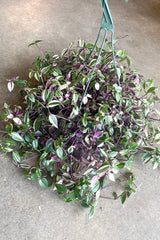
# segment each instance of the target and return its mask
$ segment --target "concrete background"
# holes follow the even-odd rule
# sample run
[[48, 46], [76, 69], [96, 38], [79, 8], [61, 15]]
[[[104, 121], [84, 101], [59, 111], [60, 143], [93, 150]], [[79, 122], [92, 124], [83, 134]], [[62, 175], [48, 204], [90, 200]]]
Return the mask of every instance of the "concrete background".
[[[51, 189], [44, 190], [39, 187], [38, 183], [34, 182], [29, 182], [24, 176], [22, 171], [13, 166], [8, 155], [1, 154], [0, 159], [0, 183], [1, 187], [0, 192], [0, 240], [79, 240], [84, 239], [127, 240], [160, 240], [160, 192], [159, 188], [160, 182], [160, 173], [159, 169], [153, 171], [150, 166], [143, 166], [139, 159], [134, 163], [133, 168], [137, 176], [137, 184], [141, 186], [135, 196], [127, 201], [123, 207], [119, 201], [113, 201], [101, 199], [96, 209], [95, 215], [92, 220], [88, 220], [88, 211], [72, 203], [68, 204], [61, 201]], [[83, 39], [87, 42], [94, 42], [96, 38], [100, 23], [102, 13], [100, 4], [98, 0], [15, 0], [0, 0], [0, 87], [0, 107], [2, 108], [4, 101], [10, 104], [16, 101], [18, 92], [9, 93], [6, 86], [6, 80], [19, 75], [21, 80], [28, 78], [28, 70], [35, 57], [39, 52], [35, 47], [27, 48], [28, 44], [38, 39], [42, 39], [43, 43], [41, 44], [42, 50], [52, 49], [55, 53], [59, 53], [69, 42]], [[146, 78], [154, 78], [158, 87], [159, 86], [160, 68], [160, 1], [156, 0], [129, 0], [129, 4], [122, 0], [108, 0], [114, 21], [115, 25], [115, 37], [122, 37], [128, 34], [128, 37], [123, 39], [118, 43], [118, 47], [127, 50], [133, 61], [133, 66], [137, 68]], [[104, 191], [103, 195], [108, 196], [111, 189], [110, 187]], [[0, 123], [0, 129], [4, 125]]]

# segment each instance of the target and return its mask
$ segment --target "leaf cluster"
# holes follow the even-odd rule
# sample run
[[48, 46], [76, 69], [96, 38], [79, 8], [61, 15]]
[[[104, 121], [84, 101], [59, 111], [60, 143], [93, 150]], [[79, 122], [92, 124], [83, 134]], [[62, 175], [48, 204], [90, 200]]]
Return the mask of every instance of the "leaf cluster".
[[[85, 44], [84, 41], [79, 41], [77, 48], [72, 45], [62, 51], [61, 56], [53, 55], [50, 50], [42, 57], [37, 57], [29, 73], [29, 80], [20, 80], [16, 78], [9, 80], [8, 85], [9, 91], [13, 91], [14, 85], [22, 86], [21, 94], [23, 95], [23, 105], [10, 106], [5, 103], [2, 118], [6, 123], [5, 129], [8, 137], [1, 141], [1, 148], [6, 152], [11, 152], [14, 163], [20, 168], [24, 168], [26, 177], [30, 180], [37, 180], [42, 188], [53, 187], [65, 202], [79, 201], [83, 207], [90, 208], [90, 218], [94, 213], [94, 209], [98, 202], [101, 190], [106, 186], [108, 181], [116, 181], [124, 169], [131, 172], [131, 164], [134, 160], [136, 154], [140, 151], [144, 163], [151, 162], [155, 170], [160, 161], [160, 149], [153, 144], [160, 142], [160, 128], [154, 127], [154, 119], [159, 121], [160, 113], [154, 108], [154, 104], [158, 99], [153, 80], [144, 81], [143, 77], [135, 70], [130, 69], [131, 61], [125, 50], [116, 50], [115, 54], [120, 82], [119, 87], [113, 63], [111, 45], [107, 43], [107, 49], [103, 49], [100, 59], [93, 75], [92, 80], [85, 98], [83, 95], [97, 59], [99, 49], [97, 46], [91, 58], [89, 58], [93, 44]], [[129, 175], [127, 185], [120, 196], [123, 204], [130, 195], [135, 192], [134, 186], [134, 179]], [[37, 87], [31, 87], [31, 82], [33, 78], [37, 80]], [[115, 192], [114, 195], [115, 200], [119, 197]], [[78, 109], [82, 101], [82, 109]]]

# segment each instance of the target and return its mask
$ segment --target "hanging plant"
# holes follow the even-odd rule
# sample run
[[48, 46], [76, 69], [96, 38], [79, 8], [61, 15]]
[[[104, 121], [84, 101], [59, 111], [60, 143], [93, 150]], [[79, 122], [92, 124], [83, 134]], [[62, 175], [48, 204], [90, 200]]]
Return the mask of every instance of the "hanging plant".
[[[144, 163], [151, 163], [154, 169], [158, 166], [160, 159], [160, 149], [152, 144], [160, 142], [160, 128], [154, 127], [154, 120], [160, 120], [160, 113], [154, 108], [154, 104], [158, 99], [154, 85], [153, 80], [144, 81], [143, 77], [135, 70], [130, 70], [131, 60], [127, 55], [125, 50], [119, 50], [115, 52], [120, 85], [117, 85], [117, 79], [112, 58], [112, 50], [109, 42], [106, 43], [108, 49], [103, 49], [102, 53], [93, 76], [92, 80], [85, 97], [83, 99], [83, 94], [92, 71], [99, 52], [98, 46], [86, 65], [86, 63], [93, 45], [79, 41], [78, 47], [74, 47], [71, 43], [68, 48], [63, 50], [61, 56], [53, 55], [50, 50], [42, 57], [37, 57], [34, 63], [34, 67], [30, 69], [29, 78], [37, 80], [36, 87], [31, 85], [31, 80], [21, 80], [17, 77], [8, 81], [8, 88], [10, 92], [14, 89], [14, 84], [22, 87], [21, 93], [23, 97], [23, 104], [19, 105], [11, 106], [5, 103], [2, 118], [6, 123], [5, 129], [8, 137], [1, 140], [1, 149], [12, 154], [13, 162], [17, 167], [25, 169], [24, 175], [30, 180], [37, 180], [42, 188], [53, 187], [65, 202], [79, 201], [83, 207], [90, 208], [90, 218], [94, 213], [94, 209], [97, 204], [102, 189], [107, 186], [108, 181], [113, 181], [117, 182], [124, 170], [128, 172], [123, 192], [120, 194], [114, 193], [114, 199], [120, 198], [123, 204], [128, 196], [135, 194], [136, 186], [134, 182], [135, 177], [131, 170], [131, 165], [134, 160], [136, 154], [140, 151]], [[29, 45], [38, 44], [39, 40]], [[82, 100], [81, 112], [79, 108]]]

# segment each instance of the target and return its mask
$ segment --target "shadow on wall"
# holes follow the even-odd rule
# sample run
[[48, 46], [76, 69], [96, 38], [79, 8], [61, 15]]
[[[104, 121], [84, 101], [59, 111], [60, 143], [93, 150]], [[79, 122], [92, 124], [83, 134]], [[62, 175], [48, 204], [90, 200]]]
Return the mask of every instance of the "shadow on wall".
[[160, 1], [156, 1], [158, 2], [151, 4], [151, 10], [154, 15], [154, 16], [159, 22], [160, 16]]
[[159, 23], [160, 19], [160, 1], [158, 0], [151, 1], [149, 0], [144, 1], [140, 2], [141, 1], [136, 0], [135, 4], [137, 5], [137, 11], [144, 17], [150, 18], [149, 17], [153, 20], [151, 21], [158, 21]]

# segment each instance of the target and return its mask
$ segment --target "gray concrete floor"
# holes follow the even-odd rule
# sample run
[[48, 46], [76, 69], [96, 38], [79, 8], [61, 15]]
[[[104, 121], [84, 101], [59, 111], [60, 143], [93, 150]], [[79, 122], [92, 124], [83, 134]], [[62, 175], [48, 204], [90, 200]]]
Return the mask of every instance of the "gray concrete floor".
[[[160, 220], [160, 173], [159, 169], [153, 171], [150, 166], [143, 166], [141, 161], [137, 160], [133, 166], [137, 176], [137, 183], [141, 186], [136, 195], [132, 198], [128, 200], [123, 207], [119, 201], [112, 201], [101, 199], [96, 210], [95, 216], [92, 220], [88, 220], [88, 211], [79, 207], [75, 204], [67, 204], [60, 200], [54, 192], [50, 189], [45, 190], [40, 188], [36, 182], [30, 182], [24, 177], [23, 172], [12, 165], [9, 157], [1, 153], [0, 174], [0, 212], [1, 216], [0, 223], [0, 240], [79, 240], [84, 239], [127, 240], [160, 240], [160, 234], [159, 224]], [[101, 16], [101, 8], [98, 0], [63, 0], [59, 1], [55, 0], [0, 0], [0, 75], [0, 105], [2, 108], [3, 102], [11, 103], [16, 101], [18, 93], [16, 91], [11, 95], [7, 90], [6, 79], [19, 75], [21, 80], [27, 78], [29, 68], [35, 56], [39, 54], [38, 50], [34, 48], [28, 48], [27, 45], [37, 39], [42, 39], [43, 43], [41, 45], [43, 50], [52, 49], [58, 54], [69, 42], [83, 39], [89, 42], [94, 42], [96, 38]], [[160, 69], [160, 0], [131, 0], [126, 4], [124, 0], [108, 0], [115, 24], [115, 36], [119, 37], [127, 35], [129, 36], [118, 43], [119, 47], [126, 49], [132, 58], [134, 66], [147, 78], [154, 78], [157, 86], [159, 85]], [[103, 195], [107, 195], [109, 190], [105, 190]]]

